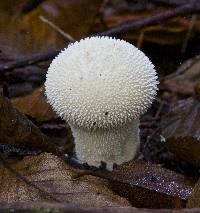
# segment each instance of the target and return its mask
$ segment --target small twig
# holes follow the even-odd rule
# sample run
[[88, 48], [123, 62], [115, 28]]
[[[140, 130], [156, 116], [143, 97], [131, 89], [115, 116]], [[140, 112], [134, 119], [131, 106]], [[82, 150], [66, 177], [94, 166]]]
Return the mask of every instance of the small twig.
[[193, 28], [197, 18], [197, 15], [195, 14], [193, 15], [192, 16], [192, 17], [189, 23], [188, 31], [187, 32], [184, 40], [182, 45], [181, 52], [181, 53], [185, 53], [189, 39], [191, 35]]
[[[193, 15], [190, 21], [188, 30], [184, 41], [183, 44], [181, 52], [184, 53], [186, 50], [187, 46], [190, 36], [191, 33], [195, 23], [197, 16], [196, 18], [196, 14], [194, 15]], [[191, 4], [192, 7], [197, 6], [198, 6], [197, 4], [197, 0], [192, 0], [190, 4]]]
[[142, 30], [139, 35], [136, 46], [139, 50], [140, 49], [142, 45], [142, 43], [144, 39], [144, 33], [146, 33]]
[[7, 98], [10, 98], [9, 89], [8, 88], [8, 84], [5, 82], [3, 82], [3, 96]]
[[55, 50], [53, 51], [46, 52], [44, 53], [34, 54], [31, 56], [27, 58], [23, 58], [15, 60], [16, 61], [9, 62], [5, 64], [1, 64], [0, 67], [0, 72], [10, 70], [16, 68], [22, 67], [34, 64], [44, 61], [50, 60], [54, 58], [60, 51], [61, 50]]
[[148, 136], [146, 141], [144, 147], [145, 148], [156, 134], [161, 128], [162, 127], [157, 127], [152, 133], [152, 134]]
[[123, 33], [129, 32], [140, 29], [141, 28], [152, 25], [157, 24], [162, 21], [167, 20], [171, 18], [176, 17], [183, 14], [187, 14], [191, 13], [198, 12], [200, 11], [200, 8], [196, 7], [194, 6], [196, 5], [191, 6], [190, 4], [185, 4], [187, 5], [180, 6], [173, 9], [166, 10], [151, 16], [144, 19], [140, 19], [136, 21], [128, 23], [104, 32], [100, 33], [99, 33], [96, 35], [103, 36], [115, 36], [119, 35]]
[[47, 19], [43, 16], [39, 16], [39, 19], [50, 26], [59, 33], [63, 36], [70, 42], [74, 42], [75, 40], [73, 37], [65, 32], [52, 22]]
[[162, 100], [161, 103], [160, 102], [159, 107], [155, 115], [155, 119], [157, 119], [159, 117], [164, 104], [164, 102]]

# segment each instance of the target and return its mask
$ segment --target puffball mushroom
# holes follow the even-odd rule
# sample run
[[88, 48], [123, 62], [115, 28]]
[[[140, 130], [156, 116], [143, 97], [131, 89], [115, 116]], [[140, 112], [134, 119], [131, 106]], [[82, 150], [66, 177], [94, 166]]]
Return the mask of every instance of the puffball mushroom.
[[140, 143], [139, 134], [139, 118], [147, 109], [151, 104], [156, 94], [158, 81], [157, 80], [156, 72], [153, 65], [145, 54], [131, 44], [123, 40], [106, 37], [90, 37], [71, 44], [60, 53], [52, 62], [47, 72], [45, 86], [47, 99], [57, 113], [70, 124], [74, 138], [76, 156], [79, 162], [98, 167], [104, 162], [108, 170], [112, 170], [114, 163], [119, 164], [133, 159], [135, 156]]

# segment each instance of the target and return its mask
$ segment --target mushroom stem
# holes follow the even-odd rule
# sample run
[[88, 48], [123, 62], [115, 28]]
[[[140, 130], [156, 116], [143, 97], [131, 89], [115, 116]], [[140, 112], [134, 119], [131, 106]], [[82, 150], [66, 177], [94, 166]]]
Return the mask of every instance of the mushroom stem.
[[75, 148], [77, 157], [81, 163], [86, 163], [89, 165], [99, 167], [102, 161], [106, 163], [106, 169], [112, 171], [114, 163], [119, 164], [126, 162], [133, 159], [137, 152], [140, 143], [139, 134], [139, 119], [130, 122], [123, 126], [118, 127], [114, 128], [105, 129], [101, 128], [88, 129], [71, 125], [72, 132], [75, 139]]

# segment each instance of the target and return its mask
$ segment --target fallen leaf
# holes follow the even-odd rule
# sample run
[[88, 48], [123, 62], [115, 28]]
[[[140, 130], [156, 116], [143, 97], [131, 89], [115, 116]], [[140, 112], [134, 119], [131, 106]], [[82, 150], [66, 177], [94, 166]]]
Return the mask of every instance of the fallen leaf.
[[196, 183], [192, 193], [189, 199], [188, 200], [186, 207], [189, 208], [196, 208], [200, 207], [200, 181], [199, 179], [197, 183]]
[[11, 212], [12, 211], [29, 213], [38, 212], [65, 213], [69, 213], [67, 212], [74, 213], [104, 213], [172, 213], [173, 210], [173, 213], [199, 213], [199, 209], [182, 209], [178, 210], [156, 209], [146, 209], [130, 207], [77, 207], [70, 204], [65, 203], [45, 202], [20, 202], [18, 203], [7, 204], [5, 203], [1, 203], [0, 210], [3, 213]]
[[193, 58], [185, 61], [177, 70], [176, 72], [168, 76], [165, 76], [164, 80], [161, 83], [161, 88], [163, 85], [165, 90], [169, 90], [171, 92], [177, 93], [177, 95], [188, 96], [194, 95], [194, 87], [198, 80], [200, 76], [200, 56], [197, 56]]
[[24, 114], [20, 112], [15, 108], [12, 105], [9, 99], [2, 96], [0, 96], [0, 142], [5, 144], [9, 144], [18, 147], [27, 147], [32, 148], [41, 149], [48, 152], [57, 153], [57, 151], [54, 145], [50, 139], [40, 131], [40, 129], [36, 126], [29, 120], [28, 120]]
[[62, 48], [67, 45], [68, 40], [55, 30], [46, 23], [42, 22], [39, 18], [39, 16], [43, 16], [76, 39], [86, 36], [89, 32], [100, 6], [101, 2], [100, 0], [79, 0], [75, 1], [71, 0], [52, 0], [44, 1], [41, 5], [31, 12], [25, 15], [20, 15], [21, 10], [26, 1], [22, 0], [18, 2], [13, 3], [13, 1], [1, 1], [0, 6], [0, 39], [1, 41], [0, 46], [0, 50], [16, 58], [26, 55], [26, 56], [44, 51], [60, 48]]
[[[14, 202], [40, 201], [65, 202], [79, 207], [83, 207], [124, 206], [130, 206], [129, 202], [125, 199], [118, 196], [108, 189], [108, 181], [92, 176], [86, 176], [82, 177], [77, 180], [73, 180], [73, 176], [77, 174], [75, 169], [65, 164], [57, 157], [50, 154], [44, 153], [38, 156], [25, 157], [23, 160], [10, 163], [8, 168], [1, 161], [0, 168], [0, 178], [1, 182], [0, 187], [0, 198], [1, 202], [13, 203]], [[10, 166], [13, 169], [9, 169]], [[12, 171], [12, 170], [16, 171], [16, 173]]]
[[139, 161], [131, 161], [118, 166], [113, 171], [109, 176], [110, 179], [111, 189], [121, 196], [126, 197], [131, 202], [133, 206], [140, 208], [181, 208], [185, 207], [187, 200], [191, 194], [192, 190], [194, 186], [194, 182], [192, 179], [182, 175], [169, 170], [165, 169], [158, 165], [138, 160]]
[[162, 131], [162, 135], [165, 139], [163, 146], [167, 148], [169, 151], [174, 153], [178, 158], [183, 160], [199, 168], [200, 162], [200, 154], [199, 156], [200, 150], [200, 102], [194, 98], [190, 98], [186, 100], [181, 100], [172, 107], [169, 113], [162, 120], [162, 124], [163, 128]]
[[12, 100], [13, 105], [22, 112], [26, 115], [30, 116], [39, 122], [54, 119], [57, 117], [55, 113], [53, 111], [51, 107], [47, 102], [46, 98], [44, 94], [44, 86], [33, 91], [34, 92], [30, 94], [25, 96], [16, 98]]

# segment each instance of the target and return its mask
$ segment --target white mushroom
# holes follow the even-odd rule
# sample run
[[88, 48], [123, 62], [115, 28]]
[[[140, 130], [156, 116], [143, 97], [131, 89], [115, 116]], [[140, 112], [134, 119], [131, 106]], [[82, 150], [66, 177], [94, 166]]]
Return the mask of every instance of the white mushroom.
[[75, 148], [77, 159], [82, 163], [87, 163], [93, 166], [99, 167], [101, 162], [105, 162], [108, 170], [112, 170], [114, 163], [119, 164], [130, 160], [134, 158], [140, 143], [139, 134], [139, 118], [147, 109], [151, 104], [156, 94], [158, 81], [154, 67], [148, 58], [139, 50], [131, 44], [122, 40], [106, 37], [91, 37], [72, 44], [62, 51], [52, 62], [48, 70], [45, 83], [46, 93], [49, 102], [57, 113], [70, 124], [75, 141]]

